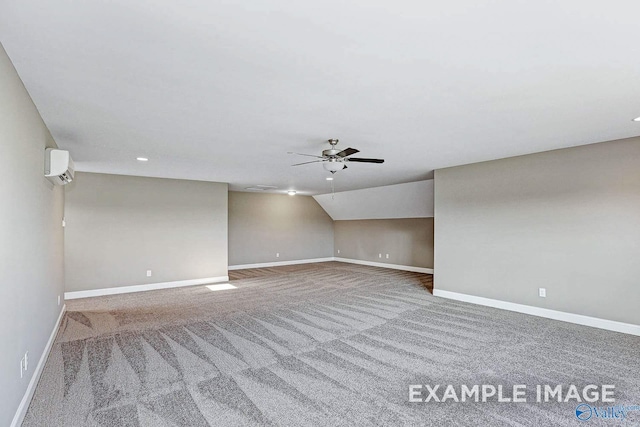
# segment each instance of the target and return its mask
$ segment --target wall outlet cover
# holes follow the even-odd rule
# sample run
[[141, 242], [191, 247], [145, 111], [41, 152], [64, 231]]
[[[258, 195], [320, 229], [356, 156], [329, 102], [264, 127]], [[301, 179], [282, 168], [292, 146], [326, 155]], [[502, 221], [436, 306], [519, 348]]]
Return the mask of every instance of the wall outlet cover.
[[28, 350], [20, 361], [20, 378], [23, 378], [23, 374], [28, 368]]
[[546, 288], [539, 288], [539, 297], [545, 298], [546, 296]]

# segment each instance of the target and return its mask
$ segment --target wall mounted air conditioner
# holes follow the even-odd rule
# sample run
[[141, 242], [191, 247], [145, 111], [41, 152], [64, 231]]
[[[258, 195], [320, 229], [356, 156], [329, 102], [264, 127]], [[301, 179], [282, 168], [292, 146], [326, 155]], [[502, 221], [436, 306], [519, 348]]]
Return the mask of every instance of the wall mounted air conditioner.
[[72, 181], [74, 177], [74, 164], [68, 151], [59, 149], [47, 148], [45, 155], [45, 176], [52, 182], [57, 185], [64, 185]]

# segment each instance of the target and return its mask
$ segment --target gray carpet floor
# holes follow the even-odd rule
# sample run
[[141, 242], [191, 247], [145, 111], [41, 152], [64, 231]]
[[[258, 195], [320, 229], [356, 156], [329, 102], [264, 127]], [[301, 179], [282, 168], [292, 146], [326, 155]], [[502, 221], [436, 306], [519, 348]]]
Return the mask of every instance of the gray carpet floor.
[[[327, 263], [233, 272], [233, 290], [213, 291], [201, 286], [71, 301], [25, 419], [23, 426], [241, 426], [260, 425], [301, 426], [431, 425], [436, 426], [537, 426], [588, 425], [575, 418], [575, 403], [409, 403], [409, 384], [501, 384], [508, 388], [515, 384], [527, 384], [531, 390], [536, 384], [616, 384], [616, 403], [640, 404], [640, 337], [621, 334], [433, 297], [430, 292], [431, 276], [399, 271], [332, 262]], [[589, 425], [638, 425], [640, 413], [630, 413], [624, 423], [592, 419]]]

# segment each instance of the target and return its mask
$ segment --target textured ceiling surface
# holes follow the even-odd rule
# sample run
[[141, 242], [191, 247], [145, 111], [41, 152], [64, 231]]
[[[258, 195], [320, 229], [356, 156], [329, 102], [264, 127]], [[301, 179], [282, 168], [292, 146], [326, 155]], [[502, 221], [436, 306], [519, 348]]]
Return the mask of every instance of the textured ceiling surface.
[[[71, 150], [79, 170], [87, 171], [229, 182], [233, 190], [260, 184], [312, 194], [329, 192], [328, 173], [318, 164], [290, 167], [307, 159], [286, 154], [290, 151], [318, 154], [327, 147], [325, 139], [340, 138], [339, 148], [356, 147], [360, 157], [385, 158], [385, 164], [353, 164], [335, 175], [336, 192], [425, 179], [437, 168], [640, 135], [640, 124], [631, 120], [640, 115], [640, 28], [637, 24], [640, 8], [638, 1], [454, 1], [305, 1], [264, 0], [226, 1], [114, 1], [102, 2], [7, 0], [0, 7], [0, 39], [60, 147]], [[135, 160], [139, 155], [151, 159], [143, 165]]]

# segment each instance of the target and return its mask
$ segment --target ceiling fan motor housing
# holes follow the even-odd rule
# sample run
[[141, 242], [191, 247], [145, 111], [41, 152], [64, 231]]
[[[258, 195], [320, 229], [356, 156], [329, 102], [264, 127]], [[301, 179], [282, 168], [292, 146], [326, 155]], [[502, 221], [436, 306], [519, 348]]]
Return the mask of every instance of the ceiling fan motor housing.
[[336, 150], [336, 146], [339, 141], [338, 139], [329, 139], [327, 142], [331, 145], [331, 149], [323, 150], [322, 154], [325, 156], [332, 157], [337, 155], [341, 150], [337, 149]]
[[332, 157], [337, 155], [341, 150], [333, 148], [331, 149], [323, 150], [322, 155], [325, 156]]

